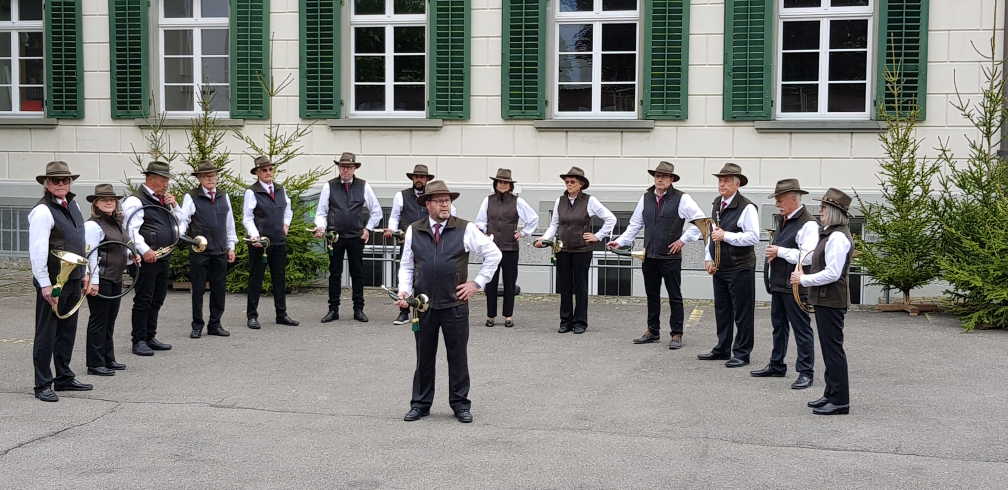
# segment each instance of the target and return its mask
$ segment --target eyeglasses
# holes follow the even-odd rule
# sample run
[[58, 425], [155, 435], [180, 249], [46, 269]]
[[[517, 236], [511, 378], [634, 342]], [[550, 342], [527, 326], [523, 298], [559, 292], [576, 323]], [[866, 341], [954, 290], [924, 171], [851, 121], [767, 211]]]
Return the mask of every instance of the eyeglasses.
[[451, 200], [449, 199], [431, 199], [433, 200], [428, 201], [437, 206], [447, 206], [451, 204]]
[[54, 184], [57, 185], [66, 185], [71, 183], [72, 179], [68, 177], [59, 177], [57, 178], [50, 178], [49, 181]]
[[257, 170], [257, 172], [262, 172], [267, 173], [265, 172], [272, 173], [273, 171], [273, 167], [259, 167]]
[[211, 180], [217, 180], [219, 175], [215, 174], [200, 174], [199, 177], [200, 179]]
[[565, 184], [570, 185], [580, 183], [580, 180], [576, 179], [567, 179], [569, 180], [565, 180]]

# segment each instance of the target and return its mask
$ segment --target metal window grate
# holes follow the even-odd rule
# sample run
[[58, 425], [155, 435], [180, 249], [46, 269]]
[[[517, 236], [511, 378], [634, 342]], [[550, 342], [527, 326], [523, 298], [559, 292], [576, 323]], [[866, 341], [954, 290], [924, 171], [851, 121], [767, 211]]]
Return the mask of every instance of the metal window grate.
[[28, 215], [31, 210], [30, 208], [24, 208], [4, 206], [0, 206], [0, 255], [15, 256], [27, 256], [29, 249]]

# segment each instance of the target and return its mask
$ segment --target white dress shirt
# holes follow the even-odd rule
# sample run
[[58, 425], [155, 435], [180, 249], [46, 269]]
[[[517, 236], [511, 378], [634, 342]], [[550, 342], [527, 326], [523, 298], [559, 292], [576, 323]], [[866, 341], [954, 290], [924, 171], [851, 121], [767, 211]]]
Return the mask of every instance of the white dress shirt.
[[[811, 265], [811, 253], [806, 253], [813, 250], [817, 245], [819, 237], [819, 226], [817, 221], [811, 220], [803, 225], [801, 229], [797, 232], [796, 241], [798, 249], [783, 247], [779, 247], [776, 255], [791, 264], [797, 264], [800, 255], [808, 254], [803, 261], [803, 265]], [[788, 220], [792, 219], [804, 210], [804, 204], [788, 216]]]
[[[481, 289], [491, 280], [502, 258], [502, 253], [492, 240], [477, 228], [473, 223], [469, 222], [466, 226], [464, 238], [464, 247], [467, 252], [482, 256], [483, 260], [482, 266], [473, 281]], [[405, 238], [398, 278], [399, 282], [398, 291], [412, 294], [415, 265], [411, 243], [413, 226], [411, 224], [405, 232]], [[429, 217], [429, 225], [432, 232], [436, 221]], [[441, 222], [443, 228], [445, 222]]]
[[[524, 226], [521, 230], [522, 237], [526, 238], [530, 237], [537, 227], [539, 219], [538, 214], [528, 204], [523, 198], [517, 196], [517, 212]], [[489, 198], [487, 196], [482, 202], [474, 223], [482, 232], [486, 233], [488, 222], [487, 214]]]
[[[749, 204], [743, 209], [736, 226], [741, 228], [742, 232], [725, 232], [723, 241], [729, 245], [741, 247], [758, 245], [760, 238], [758, 216], [755, 204]], [[705, 249], [705, 261], [713, 261], [710, 252], [709, 244], [711, 240], [708, 240]], [[726, 199], [722, 199], [726, 206], [730, 205], [737, 193]]]
[[[127, 234], [129, 239], [133, 241], [139, 253], [144, 254], [152, 248], [146, 244], [144, 237], [139, 232], [145, 216], [145, 211], [141, 209], [143, 205], [139, 198], [131, 195], [126, 198], [122, 204], [124, 220], [128, 220], [127, 227]], [[143, 183], [140, 188], [149, 195], [156, 197], [153, 191]], [[172, 206], [171, 211], [179, 220], [181, 211], [178, 206]], [[134, 211], [136, 214], [130, 218]]]
[[[257, 200], [255, 196], [255, 192], [248, 188], [244, 193], [242, 221], [249, 237], [255, 237], [260, 236], [259, 232], [254, 222], [254, 210], [257, 204]], [[287, 203], [284, 213], [284, 225], [289, 226], [292, 221], [293, 215], [290, 196], [285, 193]], [[273, 184], [266, 184], [260, 180], [259, 183], [268, 193], [273, 189]]]
[[826, 285], [837, 281], [842, 275], [847, 256], [852, 244], [842, 232], [834, 231], [828, 237], [825, 247], [825, 260], [826, 262], [824, 270], [814, 274], [806, 274], [801, 277], [801, 285], [805, 287]]
[[[188, 227], [196, 210], [193, 198], [187, 192], [184, 197], [181, 212], [179, 230], [179, 234], [185, 234]], [[232, 207], [232, 212], [227, 213], [226, 224], [227, 244], [229, 251], [234, 251], [237, 241], [236, 230]], [[230, 207], [230, 201], [226, 192], [218, 192], [215, 188], [214, 195], [215, 199], [219, 199], [223, 197]], [[209, 192], [205, 187], [200, 187], [204, 194], [207, 198], [211, 198]]]
[[[686, 245], [702, 238], [702, 232], [695, 226], [691, 225], [691, 221], [705, 217], [704, 213], [690, 196], [684, 193], [681, 197], [678, 209], [678, 216], [686, 221], [680, 240]], [[644, 225], [643, 215], [644, 199], [642, 195], [629, 221], [628, 226], [622, 235], [615, 239], [621, 248], [630, 246]], [[664, 195], [654, 191], [655, 196], [660, 197]], [[671, 187], [665, 194], [669, 193]]]
[[[383, 216], [382, 208], [374, 192], [369, 183], [365, 182], [364, 191], [365, 206], [369, 212], [369, 219], [364, 228], [371, 231], [380, 223]], [[327, 224], [327, 217], [329, 209], [330, 189], [329, 182], [326, 182], [322, 189], [317, 207], [314, 221], [316, 227], [326, 228]], [[353, 184], [353, 178], [349, 183]], [[339, 181], [344, 184], [342, 180]]]
[[[608, 237], [618, 221], [613, 213], [604, 206], [601, 203], [595, 196], [590, 196], [587, 206], [587, 211], [589, 216], [603, 218], [605, 222], [599, 231], [594, 236], [601, 241], [603, 237]], [[549, 240], [553, 238], [558, 231], [559, 225], [558, 209], [560, 200], [565, 196], [560, 196], [555, 203], [550, 225], [541, 238], [543, 240]], [[572, 203], [574, 199], [568, 197]]]
[[[42, 288], [52, 285], [49, 278], [48, 263], [49, 253], [49, 240], [52, 228], [56, 225], [54, 219], [48, 206], [44, 204], [38, 204], [28, 214], [29, 232], [29, 255], [33, 276]], [[62, 199], [53, 197], [60, 206], [64, 203], [66, 199]], [[70, 204], [80, 209], [78, 204], [75, 202]]]
[[[89, 251], [94, 251], [106, 237], [105, 232], [97, 222], [89, 220], [85, 222], [85, 241]], [[98, 284], [99, 280], [98, 254], [97, 252], [88, 256], [91, 269], [93, 271], [91, 282], [93, 284]], [[118, 248], [123, 249], [128, 261], [131, 256], [131, 253], [128, 247], [124, 247], [120, 245], [108, 245], [109, 252]]]
[[[390, 213], [390, 217], [388, 223], [388, 228], [394, 230], [398, 228], [403, 206], [403, 201], [402, 192], [396, 192], [393, 199], [393, 204]], [[451, 216], [457, 216], [457, 210], [453, 203], [450, 212]], [[419, 196], [419, 192], [414, 188], [414, 196]]]

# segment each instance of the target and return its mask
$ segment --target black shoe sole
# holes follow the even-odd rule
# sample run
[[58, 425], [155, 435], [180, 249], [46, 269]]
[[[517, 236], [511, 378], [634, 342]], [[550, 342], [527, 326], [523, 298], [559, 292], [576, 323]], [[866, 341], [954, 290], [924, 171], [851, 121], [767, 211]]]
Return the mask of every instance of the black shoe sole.
[[763, 378], [768, 377], [776, 377], [778, 378], [785, 377], [786, 373], [762, 373], [758, 374], [750, 372], [751, 377]]
[[190, 334], [190, 338], [193, 339], [197, 339], [201, 338], [202, 334], [200, 333], [202, 332], [194, 331]]
[[209, 333], [206, 335], [212, 336], [227, 337], [231, 336], [229, 332], [207, 332]]
[[730, 360], [730, 357], [723, 357], [719, 356], [715, 357], [704, 357], [698, 356], [698, 360], [709, 361], [725, 361]]
[[115, 375], [115, 371], [105, 372], [104, 373], [95, 371], [88, 369], [87, 372], [88, 375], [101, 376], [113, 376]]
[[81, 388], [73, 387], [53, 387], [53, 391], [59, 392], [74, 391], [91, 391], [94, 387], [85, 387]]
[[133, 351], [132, 350], [133, 354], [140, 356], [145, 356], [145, 357], [154, 355], [154, 353], [153, 351], [147, 352], [141, 352]]
[[40, 400], [44, 402], [58, 402], [59, 398], [57, 397], [53, 398], [43, 397], [36, 395], [35, 397]]
[[633, 344], [638, 345], [654, 343], [658, 343], [660, 340], [660, 338], [645, 340], [639, 338], [633, 340]]
[[813, 409], [813, 414], [820, 415], [842, 415], [849, 414], [849, 406], [848, 408], [844, 408], [837, 410], [829, 412], [819, 411], [817, 409]]
[[403, 420], [409, 422], [416, 421], [422, 418], [429, 416], [430, 412], [425, 412], [414, 418], [406, 418], [405, 416]]

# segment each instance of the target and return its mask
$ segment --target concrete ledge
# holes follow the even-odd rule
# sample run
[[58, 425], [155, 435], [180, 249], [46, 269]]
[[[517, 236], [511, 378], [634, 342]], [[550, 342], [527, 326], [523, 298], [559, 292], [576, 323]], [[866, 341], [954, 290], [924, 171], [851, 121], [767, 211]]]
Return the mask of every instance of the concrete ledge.
[[556, 119], [550, 119], [546, 120], [535, 120], [532, 125], [539, 131], [608, 131], [631, 132], [642, 132], [651, 131], [655, 125], [653, 120], [578, 120]]
[[[167, 118], [163, 121], [162, 126], [168, 128], [187, 128], [191, 126], [193, 118]], [[245, 124], [245, 119], [217, 118], [217, 125], [225, 127], [243, 127]], [[136, 125], [141, 128], [146, 129], [151, 128], [152, 119], [139, 118], [134, 120]]]
[[347, 118], [345, 119], [327, 119], [326, 123], [331, 130], [418, 130], [439, 131], [443, 126], [443, 119], [401, 118]]
[[759, 132], [783, 132], [806, 133], [833, 132], [850, 132], [877, 133], [887, 130], [886, 122], [878, 121], [815, 120], [775, 120], [773, 121], [754, 121], [754, 127]]
[[0, 127], [55, 127], [59, 124], [57, 118], [35, 117], [19, 117], [13, 116], [11, 117], [0, 117]]

